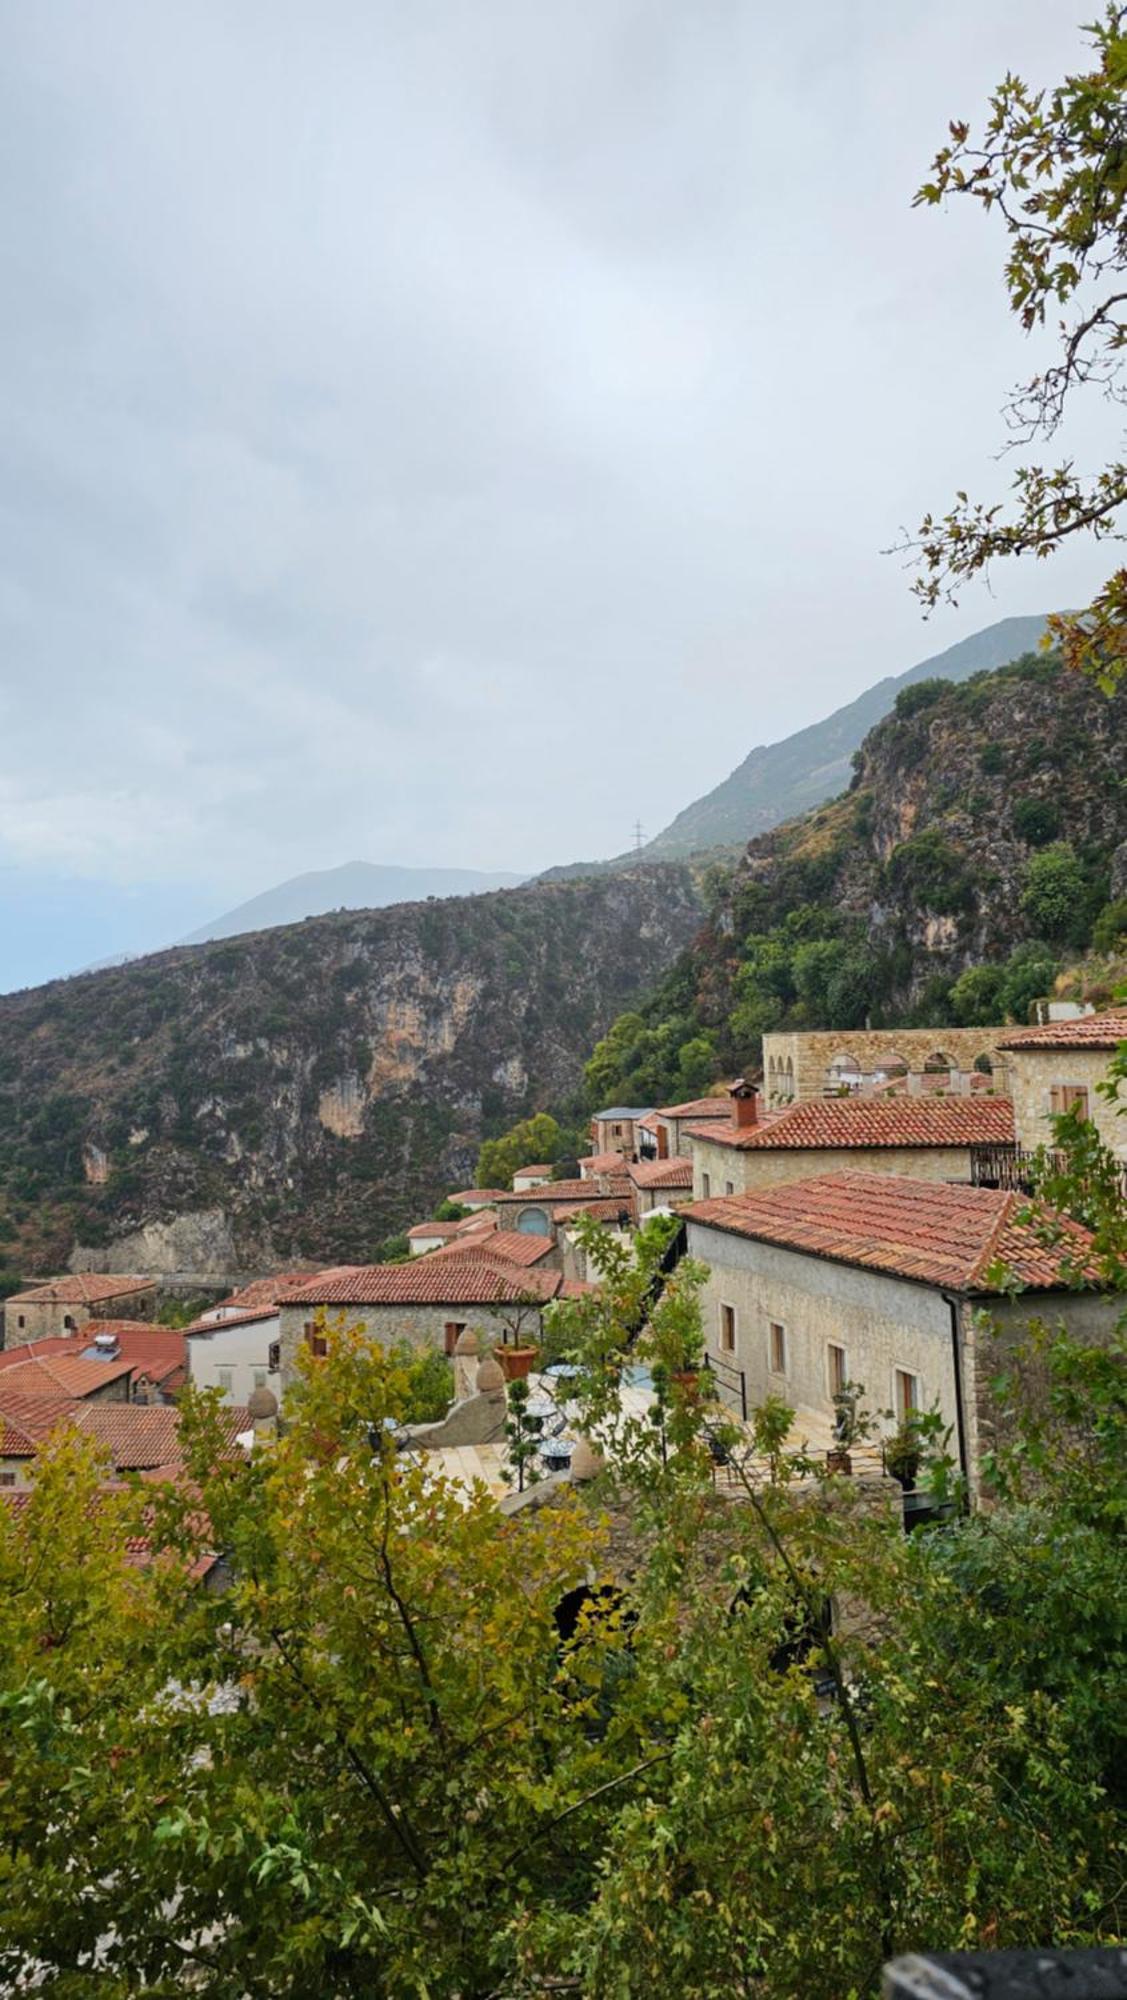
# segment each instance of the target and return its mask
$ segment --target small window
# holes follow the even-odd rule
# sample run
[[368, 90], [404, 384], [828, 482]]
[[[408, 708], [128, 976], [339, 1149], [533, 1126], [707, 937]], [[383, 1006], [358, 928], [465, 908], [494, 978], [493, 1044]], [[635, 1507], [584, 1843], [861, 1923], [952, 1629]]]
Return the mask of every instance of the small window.
[[769, 1361], [771, 1372], [785, 1375], [787, 1367], [787, 1352], [785, 1327], [780, 1323], [772, 1322], [769, 1328]]
[[721, 1303], [719, 1307], [719, 1337], [721, 1350], [725, 1352], [734, 1352], [736, 1344], [736, 1309], [729, 1304]]
[[281, 1344], [279, 1339], [270, 1343], [268, 1350], [268, 1371], [272, 1373], [278, 1373], [281, 1365]]
[[16, 1475], [15, 1471], [0, 1471], [0, 1488], [5, 1488], [14, 1487], [16, 1483]]
[[319, 1329], [315, 1321], [305, 1322], [304, 1333], [305, 1340], [310, 1352], [314, 1357], [323, 1358], [327, 1355], [328, 1343], [326, 1334]]
[[217, 1372], [218, 1386], [225, 1400], [230, 1400], [232, 1394], [233, 1378], [233, 1371], [231, 1367], [218, 1367]]
[[72, 1315], [64, 1315], [64, 1328], [69, 1332], [76, 1331], [76, 1323]]
[[267, 1368], [255, 1367], [252, 1372], [253, 1382], [253, 1388], [258, 1389], [267, 1388]]
[[1089, 1119], [1089, 1096], [1087, 1087], [1073, 1084], [1060, 1084], [1052, 1086], [1050, 1093], [1050, 1109], [1053, 1116], [1073, 1112], [1083, 1119]]
[[25, 1315], [19, 1314], [17, 1324], [20, 1329], [24, 1329], [26, 1325]]
[[914, 1374], [897, 1368], [895, 1372], [895, 1407], [898, 1418], [903, 1421], [920, 1407], [919, 1378]]
[[445, 1352], [448, 1356], [454, 1353], [458, 1339], [465, 1328], [465, 1322], [446, 1322], [444, 1329], [444, 1340]]
[[827, 1343], [827, 1365], [829, 1394], [831, 1398], [843, 1392], [848, 1379], [847, 1359], [846, 1350], [837, 1343]]
[[711, 1176], [706, 1172], [701, 1176], [702, 1196], [705, 1200], [711, 1197]]
[[728, 1198], [734, 1196], [735, 1192], [734, 1183], [730, 1181], [725, 1181], [725, 1194]]

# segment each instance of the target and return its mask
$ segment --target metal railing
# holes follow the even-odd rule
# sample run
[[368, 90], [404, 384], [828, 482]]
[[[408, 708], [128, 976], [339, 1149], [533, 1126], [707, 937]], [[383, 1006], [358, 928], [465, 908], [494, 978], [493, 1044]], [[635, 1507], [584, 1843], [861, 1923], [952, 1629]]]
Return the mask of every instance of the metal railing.
[[[970, 1151], [971, 1185], [1027, 1194], [1035, 1192], [1035, 1168], [1042, 1157], [1051, 1171], [1062, 1173], [1068, 1169], [1067, 1156], [1061, 1152], [1048, 1151], [1042, 1156], [1033, 1151], [1013, 1145], [996, 1144], [971, 1146]], [[1120, 1192], [1127, 1200], [1127, 1161], [1119, 1169]]]
[[719, 1393], [730, 1400], [733, 1407], [738, 1406], [741, 1419], [746, 1421], [748, 1416], [748, 1403], [746, 1377], [744, 1371], [731, 1364], [706, 1354], [704, 1367], [715, 1376]]

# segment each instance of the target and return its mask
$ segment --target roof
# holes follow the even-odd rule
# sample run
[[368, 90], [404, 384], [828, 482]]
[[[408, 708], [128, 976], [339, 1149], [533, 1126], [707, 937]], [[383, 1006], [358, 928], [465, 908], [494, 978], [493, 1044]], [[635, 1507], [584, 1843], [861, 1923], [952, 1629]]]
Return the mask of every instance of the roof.
[[586, 1167], [593, 1173], [616, 1173], [621, 1175], [623, 1168], [623, 1155], [619, 1152], [603, 1152], [584, 1156], [578, 1163], [581, 1169]]
[[77, 1353], [47, 1357], [30, 1356], [13, 1360], [0, 1377], [5, 1389], [34, 1396], [78, 1398], [88, 1397], [134, 1373], [135, 1364], [123, 1357], [105, 1360], [87, 1360]]
[[280, 1308], [277, 1304], [254, 1310], [233, 1312], [219, 1319], [202, 1318], [190, 1323], [184, 1332], [191, 1339], [221, 1335], [229, 1331], [252, 1324], [264, 1324], [277, 1320]]
[[605, 1197], [595, 1201], [581, 1202], [570, 1201], [553, 1208], [553, 1218], [556, 1223], [563, 1223], [582, 1215], [601, 1222], [615, 1222], [624, 1215], [634, 1220], [634, 1198], [632, 1189], [630, 1193], [609, 1198]]
[[[174, 1406], [92, 1402], [56, 1397], [29, 1397], [12, 1392], [0, 1384], [0, 1452], [8, 1456], [32, 1456], [53, 1430], [65, 1423], [107, 1448], [118, 1471], [151, 1471], [159, 1467], [172, 1467], [179, 1463], [179, 1412]], [[217, 1413], [230, 1445], [251, 1425], [248, 1413], [241, 1407], [224, 1407]]]
[[102, 1365], [103, 1357], [92, 1353], [98, 1334], [112, 1334], [119, 1353], [106, 1357], [117, 1367], [141, 1371], [160, 1384], [185, 1366], [186, 1354], [184, 1331], [153, 1326], [146, 1322], [117, 1319], [88, 1320], [77, 1332], [22, 1343], [0, 1352], [0, 1381], [5, 1381], [13, 1370], [33, 1360], [55, 1365], [59, 1360], [78, 1358], [89, 1380], [89, 1369]]
[[430, 1221], [413, 1225], [406, 1233], [409, 1240], [426, 1239], [431, 1238], [444, 1241], [457, 1235], [461, 1227], [461, 1222], [445, 1221]]
[[514, 1231], [494, 1230], [471, 1242], [455, 1242], [447, 1244], [434, 1253], [435, 1259], [466, 1259], [496, 1261], [519, 1267], [529, 1267], [539, 1262], [553, 1250], [552, 1240], [549, 1236], [533, 1235]]
[[[957, 1292], [989, 1292], [1001, 1289], [986, 1278], [989, 1268], [1000, 1261], [1020, 1286], [1035, 1289], [1063, 1289], [1069, 1286], [1068, 1265], [1080, 1265], [1090, 1282], [1099, 1283], [1100, 1271], [1091, 1254], [1092, 1236], [1079, 1225], [1012, 1192], [920, 1180], [903, 1176], [846, 1172], [789, 1183], [738, 1196], [714, 1198], [678, 1209], [689, 1221], [845, 1264], [859, 1266]], [[1037, 1212], [1060, 1237], [1054, 1247], [1043, 1242], [1033, 1224], [1017, 1218]]]
[[542, 1303], [555, 1296], [562, 1282], [559, 1273], [533, 1270], [507, 1270], [468, 1249], [456, 1257], [437, 1254], [396, 1265], [359, 1266], [312, 1281], [286, 1300], [288, 1305], [406, 1305], [413, 1304], [486, 1305], [534, 1295]]
[[778, 1110], [756, 1125], [740, 1128], [733, 1123], [722, 1132], [713, 1127], [687, 1127], [690, 1136], [737, 1150], [958, 1147], [1011, 1144], [1015, 1141], [1013, 1103], [1008, 1097], [897, 1096], [872, 1098], [831, 1098], [800, 1102]]
[[586, 1179], [579, 1178], [552, 1183], [545, 1189], [514, 1193], [504, 1196], [499, 1206], [526, 1202], [532, 1205], [552, 1205], [560, 1201], [590, 1201], [607, 1198], [616, 1193], [630, 1194], [631, 1186], [624, 1165], [618, 1174], [603, 1177], [610, 1185], [602, 1186], [600, 1178]]
[[81, 1272], [65, 1275], [8, 1297], [7, 1304], [37, 1303], [80, 1304], [92, 1305], [107, 1300], [155, 1288], [154, 1278]]
[[1000, 1051], [1049, 1048], [1113, 1050], [1127, 1038], [1127, 1009], [1120, 1008], [1115, 1010], [1013, 1031], [996, 1041]]
[[233, 1309], [249, 1313], [276, 1306], [278, 1299], [287, 1292], [308, 1281], [317, 1274], [312, 1268], [276, 1273], [255, 1280], [219, 1301], [209, 1311]]
[[690, 1100], [675, 1105], [660, 1107], [654, 1115], [663, 1118], [725, 1118], [731, 1115], [730, 1097], [725, 1096], [712, 1096]]
[[447, 1198], [454, 1204], [466, 1206], [475, 1203], [487, 1204], [495, 1200], [507, 1190], [492, 1188], [471, 1188], [452, 1193]]
[[652, 1106], [612, 1106], [595, 1112], [593, 1118], [595, 1122], [617, 1119], [622, 1120], [638, 1120], [649, 1115], [653, 1108]]
[[513, 1178], [515, 1179], [531, 1175], [539, 1175], [550, 1177], [554, 1171], [554, 1166], [550, 1163], [524, 1165], [515, 1170]]
[[673, 1156], [665, 1159], [635, 1163], [628, 1168], [629, 1177], [636, 1187], [643, 1188], [672, 1189], [692, 1187], [693, 1173], [692, 1160], [678, 1156]]

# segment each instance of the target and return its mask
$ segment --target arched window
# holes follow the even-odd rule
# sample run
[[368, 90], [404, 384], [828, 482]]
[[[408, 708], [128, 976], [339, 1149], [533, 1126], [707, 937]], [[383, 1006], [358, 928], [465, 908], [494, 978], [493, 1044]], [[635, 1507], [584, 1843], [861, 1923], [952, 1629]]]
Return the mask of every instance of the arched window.
[[847, 1051], [840, 1051], [832, 1057], [826, 1073], [826, 1085], [829, 1090], [840, 1093], [856, 1091], [861, 1087], [863, 1073], [860, 1064], [854, 1056]]
[[535, 1207], [521, 1209], [517, 1223], [517, 1232], [538, 1236], [548, 1236], [552, 1233], [549, 1216], [543, 1209]]

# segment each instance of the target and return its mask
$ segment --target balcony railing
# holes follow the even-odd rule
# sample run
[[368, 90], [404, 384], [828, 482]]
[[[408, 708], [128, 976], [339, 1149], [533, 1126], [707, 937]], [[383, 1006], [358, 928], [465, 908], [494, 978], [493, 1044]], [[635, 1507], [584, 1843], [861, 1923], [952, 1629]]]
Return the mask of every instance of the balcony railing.
[[[971, 1185], [1029, 1194], [1034, 1193], [1034, 1168], [1039, 1156], [1032, 1151], [1015, 1146], [1000, 1144], [974, 1146], [970, 1148]], [[1052, 1170], [1063, 1173], [1067, 1170], [1068, 1163], [1066, 1155], [1060, 1152], [1049, 1152], [1044, 1156]], [[1127, 1201], [1127, 1161], [1119, 1167], [1120, 1192]]]

